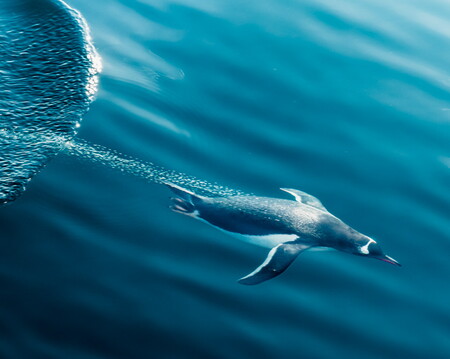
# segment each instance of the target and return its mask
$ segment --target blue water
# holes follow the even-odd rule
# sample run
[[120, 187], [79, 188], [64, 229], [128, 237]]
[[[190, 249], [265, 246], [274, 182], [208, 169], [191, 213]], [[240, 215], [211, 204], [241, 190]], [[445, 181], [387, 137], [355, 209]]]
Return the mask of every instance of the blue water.
[[84, 119], [78, 136], [146, 161], [255, 194], [285, 197], [278, 187], [298, 188], [317, 196], [332, 213], [363, 233], [375, 238], [388, 254], [402, 262], [403, 268], [338, 252], [313, 252], [302, 254], [285, 274], [258, 286], [244, 287], [235, 281], [255, 268], [265, 257], [268, 250], [240, 242], [204, 224], [168, 210], [170, 192], [162, 186], [61, 154], [51, 161], [30, 184], [24, 195], [11, 205], [0, 208], [1, 241], [0, 260], [0, 358], [171, 358], [279, 358], [450, 358], [450, 239], [448, 218], [450, 206], [450, 56], [449, 3], [442, 1], [333, 0], [240, 1], [226, 0], [117, 0], [103, 1], [75, 0], [67, 2], [85, 15], [104, 66], [97, 99]]
[[87, 110], [97, 91], [98, 75], [101, 63], [91, 42], [87, 25], [80, 14], [62, 2], [55, 0], [0, 0], [0, 194], [0, 204], [11, 202], [20, 196], [27, 186], [29, 180], [40, 171], [47, 162], [59, 152], [63, 144], [74, 136], [81, 120]]

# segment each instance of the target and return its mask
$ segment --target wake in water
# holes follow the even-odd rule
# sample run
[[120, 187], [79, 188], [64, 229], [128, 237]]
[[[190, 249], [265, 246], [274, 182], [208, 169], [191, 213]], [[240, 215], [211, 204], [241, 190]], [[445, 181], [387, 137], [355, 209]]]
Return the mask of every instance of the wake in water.
[[56, 0], [2, 0], [0, 19], [0, 90], [2, 94], [0, 101], [0, 205], [13, 201], [22, 194], [31, 178], [42, 169], [49, 160], [60, 152], [86, 159], [159, 184], [174, 184], [207, 196], [219, 196], [244, 195], [242, 192], [197, 179], [197, 178], [135, 159], [98, 145], [92, 145], [85, 141], [74, 139], [82, 118], [97, 92], [98, 76], [101, 70], [101, 60], [92, 44], [87, 25], [81, 15], [62, 1]]
[[98, 74], [101, 69], [101, 62], [91, 42], [87, 25], [79, 13], [60, 1], [48, 0], [1, 0], [0, 15], [0, 117], [0, 203], [5, 203], [15, 200], [24, 190], [29, 180], [44, 167], [48, 161], [61, 150], [61, 142], [57, 138], [67, 141], [75, 136], [82, 117], [87, 110], [97, 91]]
[[206, 196], [229, 196], [246, 195], [244, 192], [208, 182], [186, 174], [172, 170], [165, 169], [150, 162], [144, 162], [125, 155], [118, 152], [96, 144], [91, 144], [85, 140], [75, 139], [65, 143], [65, 153], [71, 155], [88, 160], [91, 162], [101, 164], [128, 174], [140, 177], [150, 182], [161, 184], [173, 184], [193, 191], [198, 194]]

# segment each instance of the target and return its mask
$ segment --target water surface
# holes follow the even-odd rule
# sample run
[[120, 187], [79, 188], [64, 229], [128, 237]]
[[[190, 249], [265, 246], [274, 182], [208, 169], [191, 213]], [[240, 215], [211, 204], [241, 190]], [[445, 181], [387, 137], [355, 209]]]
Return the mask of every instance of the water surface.
[[298, 188], [317, 196], [330, 211], [361, 232], [375, 238], [387, 252], [403, 264], [402, 268], [337, 252], [314, 252], [302, 254], [285, 274], [257, 287], [243, 287], [235, 281], [255, 268], [266, 257], [267, 250], [239, 242], [199, 222], [170, 212], [167, 188], [62, 155], [57, 157], [32, 181], [24, 195], [12, 205], [0, 209], [2, 240], [0, 255], [0, 357], [5, 358], [379, 358], [448, 358], [450, 354], [449, 224], [450, 192], [450, 57], [449, 4], [438, 0], [420, 1], [353, 0], [321, 1], [127, 0], [96, 1], [74, 0], [67, 2], [85, 15], [104, 66], [98, 97], [85, 117], [79, 135], [89, 140], [156, 164], [261, 195], [285, 196], [278, 187]]

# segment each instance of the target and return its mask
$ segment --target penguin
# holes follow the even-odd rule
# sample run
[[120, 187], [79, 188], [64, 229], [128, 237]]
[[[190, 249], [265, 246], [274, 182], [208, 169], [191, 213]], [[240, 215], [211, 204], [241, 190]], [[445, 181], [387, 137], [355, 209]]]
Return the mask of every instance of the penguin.
[[293, 199], [287, 199], [252, 196], [207, 197], [201, 196], [173, 184], [166, 184], [177, 197], [172, 198], [171, 210], [192, 217], [207, 223], [226, 233], [245, 241], [263, 247], [271, 248], [264, 262], [252, 272], [237, 282], [246, 285], [255, 285], [273, 278], [284, 272], [299, 254], [307, 250], [318, 249], [333, 249], [352, 254], [377, 259], [394, 265], [401, 266], [396, 260], [384, 254], [379, 244], [373, 239], [353, 229], [328, 211], [318, 199], [313, 196], [299, 190], [283, 188], [281, 190], [292, 195]]

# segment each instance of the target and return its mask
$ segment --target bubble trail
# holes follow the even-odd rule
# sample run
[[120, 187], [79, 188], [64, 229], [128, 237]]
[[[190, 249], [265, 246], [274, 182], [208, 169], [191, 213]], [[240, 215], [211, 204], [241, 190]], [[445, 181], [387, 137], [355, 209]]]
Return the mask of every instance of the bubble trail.
[[79, 12], [60, 0], [0, 0], [0, 39], [0, 153], [0, 206], [16, 200], [25, 190], [30, 180], [41, 171], [50, 160], [62, 151], [75, 156], [160, 184], [174, 184], [204, 196], [221, 196], [244, 195], [243, 192], [198, 179], [192, 176], [135, 159], [98, 145], [75, 139], [83, 117], [96, 95], [102, 66], [101, 59], [94, 46], [87, 23]]
[[150, 162], [144, 162], [116, 151], [97, 144], [93, 144], [81, 139], [75, 139], [66, 142], [63, 151], [65, 153], [93, 163], [100, 164], [120, 171], [124, 173], [136, 176], [157, 184], [174, 184], [186, 189], [191, 190], [197, 194], [210, 197], [219, 196], [237, 196], [250, 195], [241, 191], [224, 186], [199, 179], [193, 176], [159, 166]]

